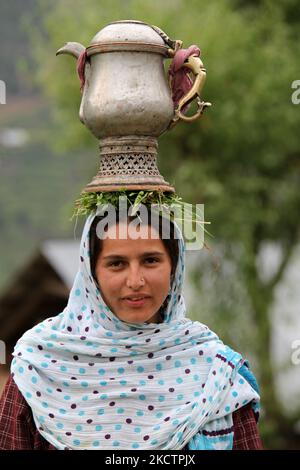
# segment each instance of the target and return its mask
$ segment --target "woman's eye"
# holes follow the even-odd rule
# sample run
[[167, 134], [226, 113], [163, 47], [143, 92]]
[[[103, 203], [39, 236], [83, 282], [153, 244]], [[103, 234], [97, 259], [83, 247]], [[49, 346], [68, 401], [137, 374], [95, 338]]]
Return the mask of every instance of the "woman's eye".
[[159, 259], [154, 258], [150, 257], [152, 258], [147, 258], [146, 261], [152, 261], [150, 264], [154, 264], [153, 263], [154, 260], [154, 263], [159, 261], [157, 260]]
[[[118, 260], [111, 262], [110, 262], [108, 266], [111, 267], [120, 267], [123, 263], [124, 262], [120, 260], [116, 261]], [[146, 257], [145, 261], [150, 264], [154, 264], [158, 262], [159, 260], [155, 258], [151, 257], [147, 258]]]
[[114, 267], [118, 267], [121, 262], [122, 264], [122, 261], [116, 261], [112, 262], [108, 265]]

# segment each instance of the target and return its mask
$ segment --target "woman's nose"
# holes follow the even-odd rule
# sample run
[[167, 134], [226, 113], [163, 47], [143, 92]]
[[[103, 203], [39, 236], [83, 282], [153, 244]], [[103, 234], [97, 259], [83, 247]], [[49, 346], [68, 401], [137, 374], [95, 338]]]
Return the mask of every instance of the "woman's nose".
[[129, 287], [135, 289], [139, 288], [145, 284], [144, 276], [143, 275], [142, 270], [134, 268], [134, 269], [129, 270], [127, 277], [126, 283], [128, 288]]

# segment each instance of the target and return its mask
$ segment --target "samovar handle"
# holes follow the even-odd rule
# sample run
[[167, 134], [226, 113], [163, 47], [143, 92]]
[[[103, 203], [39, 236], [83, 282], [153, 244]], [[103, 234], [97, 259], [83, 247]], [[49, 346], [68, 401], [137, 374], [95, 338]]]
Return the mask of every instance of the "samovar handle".
[[[203, 112], [205, 108], [211, 106], [211, 103], [202, 101], [200, 95], [206, 79], [206, 70], [204, 67], [202, 60], [199, 57], [191, 55], [188, 59], [184, 66], [190, 69], [194, 75], [195, 79], [192, 88], [181, 98], [175, 111], [175, 115], [173, 119], [175, 123], [179, 118], [187, 122], [191, 122], [195, 120], [200, 117]], [[192, 102], [196, 97], [197, 109], [195, 114], [191, 116], [185, 116], [181, 111], [184, 106]]]
[[[180, 119], [187, 122], [192, 122], [201, 116], [205, 108], [211, 106], [211, 103], [202, 101], [200, 95], [206, 79], [206, 70], [201, 59], [196, 55], [190, 55], [184, 63], [184, 67], [189, 68], [195, 77], [192, 87], [179, 101], [174, 111], [174, 115], [167, 129], [168, 130], [172, 128]], [[178, 50], [182, 48], [183, 41], [179, 40], [171, 40], [159, 27], [151, 25], [152, 27], [162, 38], [169, 47], [168, 52], [168, 57], [173, 58]], [[183, 108], [192, 102], [196, 97], [197, 108], [196, 112], [191, 116], [187, 116], [182, 112]], [[171, 90], [171, 75], [169, 78], [169, 85]]]

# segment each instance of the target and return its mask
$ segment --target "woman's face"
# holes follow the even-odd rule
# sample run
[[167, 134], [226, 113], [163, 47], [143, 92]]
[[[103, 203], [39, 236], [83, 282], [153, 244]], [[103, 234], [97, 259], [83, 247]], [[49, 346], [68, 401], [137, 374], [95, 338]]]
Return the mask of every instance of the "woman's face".
[[[102, 249], [97, 261], [95, 271], [98, 283], [103, 299], [107, 305], [120, 320], [132, 323], [158, 323], [160, 319], [158, 311], [168, 294], [170, 286], [171, 260], [165, 247], [154, 228], [146, 225], [140, 226], [140, 238], [134, 239], [130, 236], [131, 228], [126, 223], [120, 222], [117, 226], [109, 228], [106, 234], [107, 238], [102, 240]], [[121, 231], [126, 234], [126, 238], [119, 235]], [[143, 298], [143, 300], [133, 300], [133, 298]], [[156, 232], [156, 238], [152, 237]]]

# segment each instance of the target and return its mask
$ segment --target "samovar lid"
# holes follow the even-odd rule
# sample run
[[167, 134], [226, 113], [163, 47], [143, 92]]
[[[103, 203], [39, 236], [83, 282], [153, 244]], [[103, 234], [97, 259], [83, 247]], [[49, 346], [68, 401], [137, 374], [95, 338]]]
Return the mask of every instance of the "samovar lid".
[[154, 52], [159, 53], [165, 56], [169, 56], [170, 45], [168, 45], [160, 33], [160, 30], [144, 22], [135, 20], [122, 20], [109, 23], [94, 36], [90, 44], [87, 48], [87, 55], [89, 56], [96, 53], [105, 52], [132, 51], [130, 52]]

